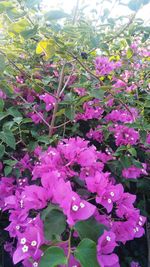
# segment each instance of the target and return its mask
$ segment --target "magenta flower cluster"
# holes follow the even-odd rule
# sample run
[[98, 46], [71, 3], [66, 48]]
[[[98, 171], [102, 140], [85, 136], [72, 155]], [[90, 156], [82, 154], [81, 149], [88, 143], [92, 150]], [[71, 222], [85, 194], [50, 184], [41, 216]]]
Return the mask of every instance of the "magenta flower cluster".
[[[57, 147], [49, 147], [47, 151], [42, 151], [38, 147], [35, 152], [39, 159], [33, 168], [32, 173], [32, 181], [40, 179], [41, 185], [29, 185], [27, 179], [20, 179], [16, 186], [13, 178], [1, 178], [0, 204], [3, 211], [9, 210], [10, 215], [9, 219], [10, 223], [6, 230], [9, 231], [10, 236], [17, 239], [17, 247], [5, 246], [13, 254], [13, 260], [15, 264], [23, 260], [23, 266], [37, 266], [43, 253], [40, 247], [44, 244], [48, 243], [52, 240], [46, 240], [44, 236], [43, 225], [39, 215], [39, 211], [47, 207], [49, 202], [60, 207], [66, 218], [68, 224], [71, 228], [79, 221], [89, 219], [92, 215], [100, 223], [106, 225], [107, 229], [99, 239], [97, 245], [97, 258], [100, 266], [108, 267], [110, 260], [114, 267], [120, 266], [118, 256], [113, 252], [116, 246], [118, 246], [118, 241], [124, 244], [129, 240], [140, 237], [144, 234], [144, 230], [143, 226], [145, 222], [146, 218], [140, 215], [140, 211], [133, 206], [137, 196], [124, 192], [123, 185], [115, 183], [111, 173], [104, 171], [105, 165], [109, 159], [108, 155], [97, 150], [95, 146], [89, 144], [89, 142], [79, 137], [75, 138], [65, 139], [58, 143]], [[82, 197], [76, 187], [76, 176], [83, 183], [83, 187], [87, 193]], [[30, 212], [35, 210], [35, 216], [31, 217]], [[92, 197], [93, 201], [89, 201]]]

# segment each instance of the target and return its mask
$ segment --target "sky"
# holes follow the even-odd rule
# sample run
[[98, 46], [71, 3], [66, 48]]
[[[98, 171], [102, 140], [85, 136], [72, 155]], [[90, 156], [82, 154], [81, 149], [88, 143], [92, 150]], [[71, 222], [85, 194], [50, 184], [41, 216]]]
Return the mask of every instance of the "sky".
[[[59, 7], [65, 10], [65, 12], [70, 13], [76, 3], [76, 0], [43, 0], [43, 3], [44, 9], [48, 11], [49, 10], [52, 8], [57, 8]], [[114, 0], [113, 0], [111, 5], [109, 1], [105, 0], [103, 6], [103, 8], [109, 8], [110, 10], [110, 4], [112, 9], [111, 16], [113, 17], [127, 15], [131, 14], [132, 12], [128, 7], [116, 4], [115, 6], [114, 3], [118, 1]], [[140, 11], [138, 11], [137, 17], [142, 19], [147, 22], [149, 21], [150, 23], [150, 3], [142, 7]], [[90, 12], [90, 9], [97, 8], [97, 9], [99, 8], [97, 4], [95, 4], [99, 2], [98, 0], [80, 0], [80, 6], [87, 5], [89, 5], [86, 10], [86, 12]], [[127, 0], [126, 2], [128, 2]], [[113, 10], [112, 8], [113, 6]]]

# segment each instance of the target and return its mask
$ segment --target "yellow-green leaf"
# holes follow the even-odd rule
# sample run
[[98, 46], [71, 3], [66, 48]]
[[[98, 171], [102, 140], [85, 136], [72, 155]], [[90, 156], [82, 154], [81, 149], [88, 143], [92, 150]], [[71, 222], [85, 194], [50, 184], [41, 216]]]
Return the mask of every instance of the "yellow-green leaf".
[[45, 55], [45, 59], [47, 60], [53, 56], [54, 56], [54, 55], [56, 51], [56, 46], [55, 42], [51, 39], [47, 40], [41, 40], [38, 44], [36, 48], [36, 54], [39, 54], [44, 53]]

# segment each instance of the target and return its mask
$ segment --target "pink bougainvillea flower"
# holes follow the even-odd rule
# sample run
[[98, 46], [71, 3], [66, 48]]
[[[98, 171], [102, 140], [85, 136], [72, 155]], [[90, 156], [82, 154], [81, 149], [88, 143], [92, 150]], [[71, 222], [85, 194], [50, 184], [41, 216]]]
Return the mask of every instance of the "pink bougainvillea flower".
[[96, 207], [88, 202], [84, 200], [83, 200], [74, 192], [72, 190], [70, 182], [65, 183], [63, 180], [60, 180], [54, 189], [54, 199], [56, 203], [58, 203], [63, 210], [64, 213], [67, 217], [67, 221], [69, 225], [74, 225], [75, 223], [76, 222], [80, 220], [85, 220], [92, 216], [94, 213], [96, 209]]
[[141, 267], [139, 263], [134, 261], [132, 261], [130, 265], [130, 267]]
[[150, 132], [147, 136], [146, 141], [147, 144], [150, 144]]
[[7, 94], [6, 96], [5, 92], [3, 92], [0, 88], [0, 99], [6, 99], [7, 98]]
[[138, 178], [142, 175], [146, 175], [148, 174], [146, 170], [146, 164], [142, 163], [144, 164], [142, 164], [143, 168], [137, 168], [137, 167], [133, 165], [128, 168], [123, 169], [122, 173], [123, 177], [125, 177], [127, 179], [134, 179]]
[[135, 130], [131, 128], [126, 127], [128, 126], [121, 125], [117, 125], [119, 126], [116, 126], [114, 130], [115, 134], [116, 145], [118, 146], [125, 145], [135, 145], [139, 139], [139, 135], [138, 131]]
[[26, 231], [23, 232], [18, 234], [18, 239], [17, 248], [14, 253], [13, 256], [13, 260], [14, 264], [15, 264], [25, 259], [27, 259], [31, 257], [35, 260], [39, 259], [41, 256], [43, 252], [40, 250], [40, 246], [45, 242], [43, 229], [42, 224], [42, 222], [40, 222], [40, 225], [36, 224], [37, 225], [32, 225], [32, 224], [27, 227]]
[[47, 93], [44, 94], [39, 96], [39, 98], [45, 102], [46, 106], [46, 111], [48, 111], [52, 110], [56, 102], [56, 98], [52, 96]]
[[110, 61], [109, 58], [102, 56], [100, 56], [96, 58], [95, 62], [96, 74], [101, 76], [111, 74], [109, 73], [116, 69], [121, 67], [121, 63], [119, 60], [118, 62]]
[[3, 209], [5, 206], [5, 198], [11, 196], [13, 193], [15, 189], [15, 187], [14, 182], [15, 182], [14, 178], [8, 177], [10, 178], [4, 177], [3, 176], [0, 180], [0, 209]]
[[107, 266], [115, 267], [119, 267], [119, 259], [117, 255], [113, 253], [112, 253], [115, 247], [119, 245], [116, 242], [116, 238], [115, 234], [111, 231], [107, 231], [105, 230], [102, 236], [98, 239], [97, 252], [97, 258], [99, 263], [101, 267], [109, 267]]
[[119, 110], [117, 109], [112, 111], [107, 115], [105, 117], [106, 121], [120, 122], [129, 123], [130, 123], [134, 122], [138, 115], [138, 113], [136, 109], [134, 108], [130, 108], [131, 113], [127, 112], [129, 111], [123, 110]]
[[84, 112], [80, 114], [80, 113], [76, 115], [76, 120], [84, 120], [97, 119], [101, 118], [102, 115], [104, 111], [102, 107], [100, 105], [100, 100], [96, 99], [89, 101], [84, 103], [83, 106], [83, 110]]
[[76, 92], [79, 96], [83, 96], [86, 95], [86, 89], [81, 87], [82, 88], [78, 87], [80, 88], [74, 88], [74, 92]]
[[94, 129], [90, 129], [90, 131], [85, 135], [90, 139], [92, 139], [97, 141], [101, 143], [103, 139], [103, 133], [99, 126], [98, 127]]

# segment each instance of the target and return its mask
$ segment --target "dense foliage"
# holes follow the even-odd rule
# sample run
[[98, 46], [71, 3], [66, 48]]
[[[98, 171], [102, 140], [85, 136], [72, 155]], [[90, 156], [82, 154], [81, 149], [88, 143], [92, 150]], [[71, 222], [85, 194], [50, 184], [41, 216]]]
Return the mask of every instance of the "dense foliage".
[[[149, 1], [129, 1], [128, 6], [132, 14], [127, 17], [111, 18], [111, 9], [103, 9], [103, 1], [99, 1], [100, 6], [92, 10], [89, 16], [85, 13], [86, 7], [79, 4], [79, 0], [71, 15], [61, 10], [44, 11], [39, 0], [15, 0], [0, 2], [0, 134], [0, 197], [1, 219], [0, 226], [1, 230], [1, 266], [8, 266], [4, 261], [4, 250], [10, 254], [14, 265], [28, 267], [54, 267], [58, 266], [79, 267], [116, 267], [120, 266], [143, 267], [150, 266], [150, 231], [149, 223], [150, 187], [149, 166], [150, 152], [150, 81], [149, 73], [150, 51], [148, 46], [150, 29], [137, 15], [138, 10]], [[122, 0], [122, 6], [126, 5]]]

